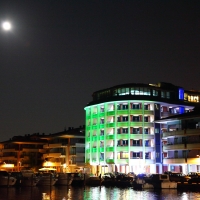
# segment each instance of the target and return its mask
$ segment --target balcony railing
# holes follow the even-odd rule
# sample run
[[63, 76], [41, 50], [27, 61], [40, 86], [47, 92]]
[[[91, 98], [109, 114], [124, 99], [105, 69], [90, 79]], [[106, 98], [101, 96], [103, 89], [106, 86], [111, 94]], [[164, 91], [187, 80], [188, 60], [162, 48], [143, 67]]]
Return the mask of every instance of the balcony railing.
[[178, 137], [184, 136], [185, 138], [185, 136], [200, 135], [200, 129], [191, 129], [179, 130], [180, 129], [173, 131], [167, 131], [163, 132], [163, 139], [167, 138], [168, 137], [176, 137], [180, 136]]
[[58, 148], [62, 146], [62, 143], [58, 143], [56, 144], [49, 144], [43, 145], [43, 148]]
[[106, 139], [114, 139], [114, 135], [112, 134], [113, 135], [108, 135], [107, 134]]
[[114, 151], [114, 147], [112, 146], [108, 146], [107, 148], [106, 146], [106, 151], [109, 152], [113, 152]]
[[128, 164], [129, 163], [129, 159], [127, 158], [119, 158], [117, 159], [115, 164]]
[[185, 158], [164, 158], [163, 160], [163, 164], [182, 164], [186, 163], [186, 162]]
[[2, 149], [2, 152], [16, 152], [18, 150], [12, 149]]
[[106, 159], [106, 163], [110, 164], [114, 164], [114, 159], [108, 158]]
[[187, 145], [187, 149], [200, 149], [200, 142], [198, 141], [194, 143], [188, 143]]
[[186, 149], [186, 145], [184, 144], [167, 144], [169, 145], [164, 145], [163, 147], [163, 151], [170, 150], [182, 150]]

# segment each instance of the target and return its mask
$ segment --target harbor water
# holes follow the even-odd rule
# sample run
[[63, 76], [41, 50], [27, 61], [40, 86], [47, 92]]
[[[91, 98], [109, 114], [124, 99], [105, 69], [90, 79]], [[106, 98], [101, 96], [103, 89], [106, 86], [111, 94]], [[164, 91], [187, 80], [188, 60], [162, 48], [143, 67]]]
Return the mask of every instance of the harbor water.
[[154, 191], [156, 190], [151, 189], [138, 191], [131, 188], [106, 187], [102, 186], [94, 187], [83, 187], [61, 186], [55, 186], [49, 187], [39, 186], [41, 187], [35, 186], [37, 187], [20, 187], [22, 188], [11, 187], [7, 188], [7, 187], [0, 188], [0, 200], [130, 200], [138, 199], [147, 200], [200, 200], [200, 191], [193, 192], [189, 191], [179, 191], [176, 189], [165, 189]]

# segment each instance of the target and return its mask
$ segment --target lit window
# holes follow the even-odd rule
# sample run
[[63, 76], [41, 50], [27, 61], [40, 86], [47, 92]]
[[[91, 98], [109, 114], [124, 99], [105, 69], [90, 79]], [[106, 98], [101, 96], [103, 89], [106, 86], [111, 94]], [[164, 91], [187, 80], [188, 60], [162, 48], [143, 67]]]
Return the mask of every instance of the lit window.
[[153, 90], [153, 96], [158, 96], [158, 91], [157, 90]]

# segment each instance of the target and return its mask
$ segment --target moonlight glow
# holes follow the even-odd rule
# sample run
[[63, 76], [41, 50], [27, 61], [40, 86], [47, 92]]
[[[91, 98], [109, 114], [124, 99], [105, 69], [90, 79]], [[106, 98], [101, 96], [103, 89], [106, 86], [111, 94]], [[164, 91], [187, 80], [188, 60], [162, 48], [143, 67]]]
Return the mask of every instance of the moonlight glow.
[[11, 30], [11, 26], [10, 22], [3, 22], [2, 24], [2, 28], [6, 31], [7, 31]]

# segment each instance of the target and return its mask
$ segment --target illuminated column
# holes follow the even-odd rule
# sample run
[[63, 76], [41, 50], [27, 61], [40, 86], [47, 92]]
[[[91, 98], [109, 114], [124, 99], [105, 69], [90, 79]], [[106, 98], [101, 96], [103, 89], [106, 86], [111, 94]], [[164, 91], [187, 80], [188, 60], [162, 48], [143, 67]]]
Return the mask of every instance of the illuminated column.
[[68, 143], [67, 150], [66, 154], [67, 152], [67, 166], [70, 166], [68, 165], [72, 163], [69, 162], [70, 156], [70, 138], [68, 138]]
[[20, 161], [20, 149], [21, 145], [19, 143], [18, 147], [17, 158], [17, 169], [18, 173], [20, 170], [20, 164], [21, 166]]

